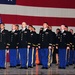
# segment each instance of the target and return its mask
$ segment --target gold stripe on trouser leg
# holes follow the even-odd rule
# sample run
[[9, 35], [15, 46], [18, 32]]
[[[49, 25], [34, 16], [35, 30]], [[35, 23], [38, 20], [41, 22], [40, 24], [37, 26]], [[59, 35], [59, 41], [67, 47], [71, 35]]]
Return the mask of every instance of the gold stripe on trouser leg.
[[27, 63], [26, 64], [28, 68], [29, 56], [29, 48], [27, 48]]
[[7, 50], [5, 50], [5, 68], [7, 65], [7, 59], [6, 61], [7, 57]]
[[50, 67], [51, 63], [51, 59], [50, 61], [51, 57], [51, 50], [49, 48], [48, 60], [48, 67]]
[[34, 48], [32, 48], [32, 62], [31, 63], [33, 68], [34, 56]]
[[68, 58], [67, 54], [68, 52], [66, 48], [66, 55], [65, 59], [67, 63], [67, 58]]
[[52, 47], [51, 54], [51, 65], [53, 61], [53, 55], [54, 49]]
[[66, 59], [65, 57], [66, 62], [69, 62], [70, 54], [70, 50], [69, 49], [67, 50], [66, 48]]

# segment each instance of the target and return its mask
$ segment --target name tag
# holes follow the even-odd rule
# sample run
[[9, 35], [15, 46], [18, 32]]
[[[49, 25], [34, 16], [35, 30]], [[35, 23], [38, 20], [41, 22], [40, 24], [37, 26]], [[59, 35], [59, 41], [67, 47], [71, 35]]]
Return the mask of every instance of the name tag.
[[66, 35], [66, 33], [63, 33], [63, 35]]
[[31, 36], [33, 35], [32, 33]]
[[27, 33], [27, 31], [23, 32], [26, 33]]
[[13, 33], [16, 35], [17, 35], [17, 33]]
[[6, 33], [1, 33], [4, 35]]
[[46, 36], [48, 33], [49, 32], [45, 32]]

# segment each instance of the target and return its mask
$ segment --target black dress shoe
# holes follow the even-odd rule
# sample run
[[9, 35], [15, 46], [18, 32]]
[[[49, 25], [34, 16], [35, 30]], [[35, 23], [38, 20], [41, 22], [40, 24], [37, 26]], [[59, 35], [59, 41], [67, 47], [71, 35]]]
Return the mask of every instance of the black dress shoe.
[[13, 66], [13, 68], [16, 68], [16, 66]]
[[28, 66], [29, 68], [33, 68], [33, 66]]
[[74, 64], [70, 64], [68, 65], [72, 65]]
[[68, 67], [70, 65], [65, 65]]
[[32, 66], [27, 66], [30, 68]]
[[67, 69], [64, 67], [60, 68], [63, 69]]
[[67, 69], [64, 67], [57, 67], [60, 69]]
[[48, 69], [48, 67], [43, 68], [46, 69]]
[[74, 68], [75, 70], [75, 65]]
[[10, 68], [15, 68], [17, 66], [10, 66]]
[[20, 66], [20, 64], [15, 65], [18, 66]]
[[35, 67], [37, 65], [32, 65]]
[[0, 69], [7, 69], [4, 67], [0, 67]]
[[12, 68], [12, 66], [8, 66], [11, 68]]
[[2, 67], [2, 69], [7, 69], [4, 67]]
[[57, 67], [60, 69], [61, 69], [61, 67]]
[[28, 69], [28, 67], [23, 68], [26, 69]]
[[43, 64], [39, 64], [37, 65], [41, 65]]
[[42, 69], [48, 69], [48, 67], [42, 67]]
[[20, 67], [19, 69], [24, 69], [24, 67]]
[[28, 68], [34, 68], [32, 66]]
[[43, 69], [45, 69], [45, 67], [40, 68]]
[[1, 70], [1, 66], [0, 68]]

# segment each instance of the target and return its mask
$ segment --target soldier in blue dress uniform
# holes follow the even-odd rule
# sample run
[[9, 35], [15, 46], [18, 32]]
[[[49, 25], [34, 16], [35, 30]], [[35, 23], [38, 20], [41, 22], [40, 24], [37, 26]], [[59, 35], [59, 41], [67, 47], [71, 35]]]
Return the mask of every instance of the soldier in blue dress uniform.
[[29, 48], [28, 44], [29, 46], [30, 43], [28, 41], [30, 32], [29, 31], [27, 28], [27, 26], [26, 22], [22, 22], [22, 28], [19, 33], [19, 49], [20, 57], [21, 65], [20, 69], [27, 69], [28, 67], [27, 58], [27, 45], [28, 47]]
[[16, 67], [17, 65], [17, 48], [19, 43], [18, 42], [18, 32], [16, 30], [16, 25], [12, 25], [12, 30], [10, 32], [10, 48], [9, 53], [10, 57], [9, 55], [10, 59], [10, 67]]
[[[20, 62], [21, 64], [20, 59], [20, 55], [18, 47], [17, 48], [17, 66], [20, 66]], [[16, 28], [16, 30], [19, 36], [20, 29], [19, 31], [19, 25], [17, 23]], [[19, 39], [19, 38], [18, 37], [18, 39]], [[19, 44], [18, 45], [19, 47]]]
[[57, 40], [56, 44], [58, 44], [58, 49], [59, 53], [58, 51], [59, 57], [59, 68], [64, 69], [66, 68], [67, 55], [66, 54], [66, 49], [70, 49], [69, 46], [68, 34], [65, 30], [65, 25], [61, 25], [60, 30], [60, 32], [58, 34], [58, 38], [55, 40]]
[[74, 70], [75, 68], [75, 32], [73, 35], [72, 45], [72, 49], [74, 53], [73, 54], [73, 59], [72, 57], [74, 65]]
[[29, 59], [28, 66], [31, 68], [36, 64], [34, 63], [35, 61], [34, 62], [35, 58], [35, 52], [36, 40], [36, 33], [33, 29], [33, 26], [31, 25], [29, 25], [28, 28], [30, 31], [29, 42], [30, 42], [29, 55]]
[[43, 23], [43, 28], [39, 34], [39, 40], [38, 47], [40, 48], [41, 52], [41, 58], [42, 62], [41, 60], [42, 64], [42, 69], [48, 69], [50, 66], [48, 64], [49, 50], [50, 49], [51, 51], [52, 45], [52, 38], [53, 40], [52, 35], [52, 30], [51, 32], [48, 28], [48, 23], [44, 22], [46, 23]]
[[6, 68], [5, 63], [5, 49], [8, 48], [9, 44], [9, 34], [8, 30], [5, 29], [5, 25], [6, 24], [2, 23], [0, 25], [1, 26], [0, 33], [0, 69], [5, 69]]

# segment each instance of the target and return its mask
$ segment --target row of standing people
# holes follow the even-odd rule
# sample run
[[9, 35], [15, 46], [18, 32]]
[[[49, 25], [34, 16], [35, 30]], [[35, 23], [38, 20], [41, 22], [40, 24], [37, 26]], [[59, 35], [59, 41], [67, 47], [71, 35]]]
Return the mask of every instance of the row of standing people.
[[[31, 25], [28, 26], [28, 30], [27, 27], [27, 25], [24, 21], [22, 24], [22, 29], [20, 30], [16, 30], [16, 26], [14, 25], [12, 25], [12, 30], [10, 32], [6, 30], [5, 31], [5, 26], [2, 22], [1, 26], [0, 33], [0, 68], [5, 68], [5, 49], [9, 49], [10, 65], [10, 67], [16, 67], [17, 64], [19, 64], [21, 65], [20, 69], [27, 69], [28, 67], [32, 67], [36, 65], [35, 63], [36, 55], [35, 56], [36, 52], [36, 49], [38, 49], [40, 62], [42, 65], [42, 69], [48, 69], [51, 65], [52, 63], [53, 53], [55, 49], [58, 54], [56, 57], [57, 57], [57, 63], [60, 69], [61, 68], [66, 68], [66, 65], [73, 64], [73, 62], [72, 62], [75, 58], [73, 60], [72, 54], [75, 48], [74, 49], [75, 41], [75, 35], [73, 35], [65, 29], [68, 28], [64, 25], [61, 25], [59, 32], [56, 35], [49, 27], [47, 22], [43, 23], [43, 27], [40, 30], [39, 34], [38, 35], [35, 31], [35, 28]], [[17, 62], [17, 58], [19, 58], [18, 61], [18, 63]], [[19, 57], [20, 55], [20, 59]]]
[[68, 26], [62, 25], [61, 24], [60, 29], [57, 29], [57, 34], [56, 34], [50, 30], [52, 29], [50, 27], [49, 29], [48, 23], [44, 23], [43, 25], [43, 29], [40, 31], [39, 36], [40, 41], [39, 42], [41, 43], [38, 44], [39, 50], [41, 52], [39, 52], [41, 56], [40, 55], [40, 60], [42, 64], [43, 68], [42, 66], [43, 69], [47, 69], [51, 66], [53, 59], [53, 52], [55, 52], [56, 56], [56, 63], [58, 66], [58, 68], [63, 69], [67, 68], [66, 67], [66, 66], [73, 65], [73, 62], [75, 65], [75, 32], [73, 35], [73, 31], [72, 28], [69, 32], [68, 30]]
[[[68, 26], [62, 25], [61, 25], [60, 29], [57, 29], [56, 40], [56, 46], [55, 50], [57, 51], [56, 54], [56, 60], [58, 65], [59, 63], [58, 67], [59, 65], [59, 68], [64, 69], [69, 66], [75, 64], [75, 32], [74, 34], [73, 29], [70, 29], [70, 31], [68, 31]], [[75, 68], [75, 67], [74, 66], [74, 68]]]
[[[28, 30], [27, 27], [27, 26], [25, 22], [23, 22], [22, 25], [22, 29], [20, 30], [16, 30], [16, 25], [12, 25], [12, 29], [13, 30], [9, 31], [5, 29], [5, 24], [3, 23], [0, 24], [1, 28], [0, 29], [0, 67], [1, 69], [5, 69], [6, 68], [5, 65], [5, 53], [6, 53], [5, 49], [8, 49], [9, 51], [10, 65], [10, 67], [16, 67], [17, 64], [20, 64], [22, 66], [19, 68], [24, 69], [22, 68], [28, 69], [26, 68], [35, 66], [35, 53], [36, 45], [35, 47], [36, 43], [36, 39], [37, 41], [36, 37], [37, 35], [35, 31], [35, 30], [32, 25], [28, 26]], [[18, 59], [20, 54], [20, 58], [21, 59], [17, 60], [17, 57]]]

